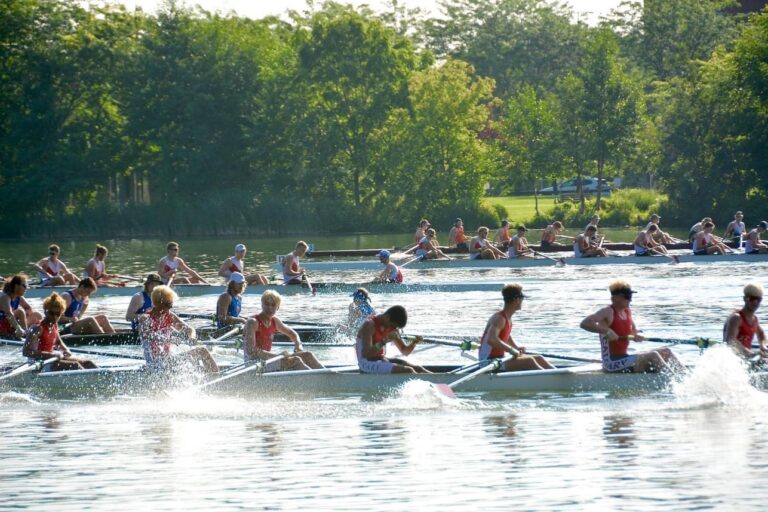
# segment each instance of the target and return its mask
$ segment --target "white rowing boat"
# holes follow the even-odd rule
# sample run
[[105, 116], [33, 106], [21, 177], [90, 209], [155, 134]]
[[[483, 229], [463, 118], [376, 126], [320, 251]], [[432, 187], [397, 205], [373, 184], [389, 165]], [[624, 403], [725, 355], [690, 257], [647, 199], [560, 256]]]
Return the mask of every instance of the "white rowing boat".
[[[487, 291], [499, 291], [504, 284], [497, 282], [445, 282], [423, 283], [362, 283], [314, 282], [312, 284], [318, 294], [335, 293], [350, 294], [360, 287], [364, 287], [371, 292], [378, 293], [444, 292]], [[311, 294], [310, 290], [305, 285], [254, 285], [246, 287], [245, 294], [259, 295], [268, 289], [274, 290], [283, 295]], [[217, 285], [177, 285], [173, 288], [179, 296], [183, 297], [209, 295], [219, 295], [225, 291], [225, 287]], [[140, 291], [142, 287], [100, 287], [92, 297], [109, 296], [131, 296]], [[45, 298], [55, 291], [60, 294], [73, 287], [36, 287], [32, 286], [26, 291], [25, 298]]]
[[[414, 261], [407, 266], [408, 270], [419, 269], [486, 268], [514, 268], [545, 267], [561, 265], [572, 266], [611, 265], [626, 264], [643, 265], [674, 264], [673, 258], [662, 256], [640, 256], [628, 255], [601, 257], [559, 257], [553, 254], [547, 257], [488, 260], [462, 258]], [[315, 272], [332, 271], [364, 270], [369, 271], [381, 270], [384, 266], [377, 260], [348, 260], [308, 261], [304, 260], [301, 265], [304, 269]], [[731, 262], [754, 263], [768, 262], [768, 254], [738, 254], [695, 256], [689, 253], [675, 255], [678, 263], [700, 263]], [[276, 262], [272, 267], [279, 270], [279, 266]]]
[[[346, 394], [388, 394], [409, 381], [418, 380], [439, 384], [450, 384], [462, 375], [447, 373], [457, 367], [451, 366], [427, 367], [439, 373], [429, 374], [395, 374], [381, 375], [361, 374], [356, 371], [337, 371], [333, 369], [264, 373], [253, 371], [236, 375], [206, 388], [205, 393], [250, 397], [271, 394], [279, 395], [296, 394], [315, 396]], [[667, 390], [671, 378], [664, 374], [604, 373], [598, 363], [563, 367], [557, 369], [501, 373], [482, 375], [467, 382], [456, 391], [474, 393], [500, 393], [505, 394], [615, 392], [650, 392]], [[188, 379], [175, 379], [163, 374], [149, 371], [143, 366], [128, 367], [105, 367], [97, 369], [41, 373], [27, 373], [1, 381], [0, 389], [47, 397], [68, 398], [108, 397], [118, 395], [143, 395], [163, 392], [175, 389], [187, 389], [202, 382]], [[755, 386], [764, 389], [768, 383], [768, 371], [754, 374]]]

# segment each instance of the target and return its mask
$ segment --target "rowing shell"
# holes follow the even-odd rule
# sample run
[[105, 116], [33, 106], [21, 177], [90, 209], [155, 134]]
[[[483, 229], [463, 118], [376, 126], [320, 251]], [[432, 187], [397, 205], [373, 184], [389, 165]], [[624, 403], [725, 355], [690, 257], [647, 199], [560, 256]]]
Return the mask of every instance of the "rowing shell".
[[[624, 264], [646, 265], [659, 264], [670, 264], [672, 259], [662, 256], [642, 256], [626, 255], [626, 256], [593, 257], [535, 258], [520, 258], [492, 260], [479, 259], [425, 260], [417, 261], [408, 265], [408, 269], [496, 268], [519, 268], [555, 266], [563, 263], [573, 266], [609, 265]], [[371, 260], [337, 260], [335, 261], [302, 261], [302, 267], [307, 270], [312, 271], [381, 270], [383, 266], [379, 261]], [[768, 262], [768, 254], [734, 254], [697, 256], [690, 254], [677, 255], [679, 263], [695, 263], [736, 262], [753, 263]], [[278, 264], [273, 265], [277, 270]]]
[[[311, 282], [317, 293], [330, 294], [337, 293], [350, 294], [358, 288], [363, 287], [374, 293], [448, 292], [485, 291], [498, 291], [503, 287], [503, 283], [495, 282], [436, 282], [414, 283], [360, 283], [316, 282]], [[309, 290], [303, 285], [255, 285], [247, 287], [244, 293], [253, 295], [261, 294], [268, 289], [274, 290], [283, 295], [309, 294]], [[209, 295], [219, 295], [225, 291], [225, 286], [207, 285], [178, 285], [173, 288], [179, 296], [183, 297]], [[95, 298], [102, 296], [130, 296], [140, 291], [141, 287], [101, 287], [90, 297]], [[43, 298], [48, 296], [54, 291], [60, 294], [73, 287], [53, 287], [37, 288], [33, 287], [26, 291], [25, 298]]]
[[[317, 370], [277, 372], [269, 373], [247, 372], [206, 388], [205, 392], [247, 398], [266, 394], [323, 396], [341, 394], [390, 394], [409, 381], [419, 380], [437, 384], [448, 384], [458, 379], [456, 374], [446, 373], [458, 367], [446, 365], [427, 367], [435, 374], [396, 374], [376, 375], [337, 371], [332, 368]], [[668, 390], [672, 377], [663, 374], [621, 373], [604, 373], [599, 364], [561, 367], [553, 370], [538, 370], [481, 375], [469, 381], [461, 388], [461, 392], [480, 393], [525, 394], [558, 392], [573, 393], [614, 392], [654, 392]], [[0, 382], [3, 389], [55, 398], [81, 398], [155, 394], [174, 389], [186, 389], [204, 380], [177, 380], [165, 374], [149, 371], [143, 366], [129, 367], [104, 367], [95, 369], [26, 374]], [[753, 374], [754, 384], [763, 390], [768, 383], [768, 372]]]

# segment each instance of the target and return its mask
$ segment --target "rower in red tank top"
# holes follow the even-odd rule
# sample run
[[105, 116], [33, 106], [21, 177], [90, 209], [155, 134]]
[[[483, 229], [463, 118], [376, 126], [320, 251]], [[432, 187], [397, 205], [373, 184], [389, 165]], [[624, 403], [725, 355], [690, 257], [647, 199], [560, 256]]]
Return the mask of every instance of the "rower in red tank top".
[[422, 367], [400, 358], [387, 358], [385, 348], [387, 343], [392, 342], [402, 354], [408, 356], [422, 339], [418, 335], [413, 343], [406, 345], [398, 333], [398, 329], [404, 328], [407, 323], [407, 313], [402, 306], [393, 306], [380, 315], [371, 315], [363, 322], [358, 330], [355, 347], [358, 364], [361, 373], [387, 374], [392, 373], [431, 373]]
[[479, 360], [484, 361], [503, 358], [504, 362], [503, 371], [540, 370], [555, 368], [542, 356], [525, 354], [525, 347], [517, 344], [511, 335], [512, 327], [512, 316], [522, 308], [523, 301], [526, 297], [522, 291], [522, 286], [518, 284], [508, 284], [503, 287], [501, 291], [504, 302], [504, 307], [489, 318], [480, 341], [479, 354]]
[[757, 284], [748, 284], [743, 288], [744, 298], [744, 304], [743, 308], [729, 315], [724, 327], [724, 341], [730, 345], [738, 354], [749, 359], [755, 355], [751, 345], [756, 335], [760, 348], [760, 354], [763, 358], [768, 357], [768, 350], [766, 350], [766, 337], [757, 317], [756, 312], [761, 303], [763, 295], [762, 287]]
[[49, 371], [72, 370], [91, 368], [96, 368], [95, 364], [89, 360], [73, 357], [71, 353], [59, 335], [58, 323], [62, 316], [66, 305], [63, 299], [57, 293], [53, 293], [43, 301], [45, 315], [41, 323], [33, 328], [25, 341], [22, 352], [25, 356], [34, 359], [47, 359], [58, 356], [58, 360], [43, 367], [41, 371]]
[[[301, 341], [297, 332], [282, 322], [276, 315], [281, 303], [282, 298], [279, 293], [272, 290], [267, 290], [261, 296], [261, 312], [246, 321], [243, 337], [244, 341], [244, 359], [246, 363], [257, 360], [262, 361], [269, 361], [263, 371], [322, 369], [324, 367], [311, 352], [304, 351]], [[285, 335], [294, 343], [294, 351], [291, 355], [286, 351], [281, 354], [272, 352], [273, 337], [277, 331]]]
[[685, 369], [669, 348], [662, 348], [634, 354], [628, 354], [629, 338], [634, 337], [635, 341], [641, 342], [645, 338], [638, 333], [630, 309], [630, 303], [635, 292], [627, 281], [617, 280], [610, 284], [609, 288], [611, 295], [611, 305], [603, 308], [581, 321], [581, 329], [600, 334], [601, 358], [604, 372], [656, 372], [664, 370], [679, 371]]

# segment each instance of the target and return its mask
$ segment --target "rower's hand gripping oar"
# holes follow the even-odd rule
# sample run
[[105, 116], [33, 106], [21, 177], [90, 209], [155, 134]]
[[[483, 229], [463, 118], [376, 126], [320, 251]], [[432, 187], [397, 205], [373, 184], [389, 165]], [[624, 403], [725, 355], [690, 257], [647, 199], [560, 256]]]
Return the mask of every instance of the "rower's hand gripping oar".
[[465, 376], [464, 376], [449, 384], [436, 384], [435, 387], [441, 392], [448, 397], [455, 398], [454, 389], [460, 385], [471, 380], [480, 375], [501, 369], [506, 362], [519, 356], [520, 352], [512, 347], [510, 354], [500, 359], [494, 359], [481, 368]]
[[534, 255], [554, 261], [556, 265], [557, 266], [561, 267], [566, 265], [566, 261], [563, 257], [555, 258], [544, 254], [538, 251], [531, 249], [531, 251]]

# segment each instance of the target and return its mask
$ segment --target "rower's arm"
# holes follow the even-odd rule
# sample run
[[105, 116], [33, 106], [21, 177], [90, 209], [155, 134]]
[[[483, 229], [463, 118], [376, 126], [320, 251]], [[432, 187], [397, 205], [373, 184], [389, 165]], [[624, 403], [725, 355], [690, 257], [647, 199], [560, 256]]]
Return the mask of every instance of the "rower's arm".
[[290, 327], [286, 325], [278, 318], [274, 318], [275, 322], [276, 330], [281, 333], [287, 336], [294, 344], [294, 351], [299, 352], [303, 351], [303, 347], [300, 338], [298, 334], [295, 330]]
[[293, 254], [288, 254], [283, 261], [283, 272], [287, 275], [293, 277], [297, 277], [301, 275], [301, 267], [296, 271], [292, 270], [292, 266], [294, 259]]
[[45, 269], [42, 266], [46, 259], [41, 259], [41, 260], [34, 264], [33, 263], [33, 268], [35, 268], [39, 273], [47, 275], [53, 275]]
[[179, 260], [179, 267], [184, 271], [194, 278], [202, 281], [205, 282], [205, 281], [197, 272], [192, 269], [180, 258], [178, 258]]
[[228, 279], [231, 275], [230, 266], [230, 262], [231, 262], [230, 258], [227, 258], [221, 265], [218, 272], [218, 275], [226, 279]]
[[586, 331], [596, 333], [607, 336], [610, 341], [616, 340], [617, 336], [610, 327], [613, 319], [612, 314], [612, 310], [610, 307], [604, 308], [582, 320], [580, 327]]
[[34, 327], [26, 337], [22, 350], [22, 355], [26, 357], [34, 358], [39, 356], [40, 354], [37, 350], [38, 344], [39, 342], [40, 330], [39, 326]]
[[758, 324], [756, 331], [760, 348], [761, 354], [765, 355], [767, 350], [768, 350], [766, 346], [766, 339], [765, 334], [761, 326]]
[[[752, 355], [752, 351], [748, 349], [737, 339], [741, 318], [738, 314], [732, 314], [728, 319], [726, 325], [724, 339], [725, 337], [725, 342], [739, 354], [743, 356], [748, 357]], [[760, 343], [763, 345], [764, 341]]]
[[143, 299], [141, 295], [134, 295], [129, 303], [128, 308], [125, 315], [125, 320], [131, 322], [136, 318], [136, 311], [140, 308], [143, 303]]
[[397, 348], [402, 355], [407, 356], [411, 354], [421, 340], [422, 338], [419, 336], [415, 337], [413, 342], [407, 345], [397, 333], [390, 334], [390, 339]]

